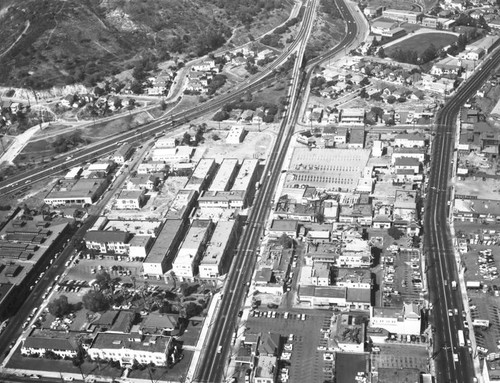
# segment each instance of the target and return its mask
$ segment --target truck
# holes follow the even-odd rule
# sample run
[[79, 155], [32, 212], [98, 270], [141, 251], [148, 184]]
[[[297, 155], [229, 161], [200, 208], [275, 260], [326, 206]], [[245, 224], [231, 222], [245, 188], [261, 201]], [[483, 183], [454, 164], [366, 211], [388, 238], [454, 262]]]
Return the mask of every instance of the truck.
[[459, 345], [460, 347], [464, 347], [465, 346], [465, 342], [463, 330], [458, 330], [458, 337]]
[[454, 362], [458, 362], [459, 361], [458, 356], [458, 354], [457, 353], [453, 353], [453, 358]]
[[453, 290], [456, 290], [457, 288], [457, 284], [455, 280], [453, 280], [452, 282], [451, 280], [451, 285]]

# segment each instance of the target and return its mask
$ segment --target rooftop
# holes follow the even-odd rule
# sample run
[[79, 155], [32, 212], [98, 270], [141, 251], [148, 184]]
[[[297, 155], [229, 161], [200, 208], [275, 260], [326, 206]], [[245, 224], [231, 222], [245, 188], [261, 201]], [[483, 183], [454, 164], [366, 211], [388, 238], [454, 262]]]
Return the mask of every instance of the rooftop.
[[65, 199], [76, 198], [90, 197], [94, 195], [106, 180], [103, 178], [84, 178], [77, 180], [63, 179], [58, 182], [47, 195], [46, 198], [61, 198]]
[[168, 345], [171, 341], [171, 337], [154, 335], [152, 336], [143, 336], [137, 333], [133, 333], [127, 334], [102, 332], [97, 334], [90, 348], [103, 349], [129, 349], [137, 351], [142, 351], [158, 353], [165, 353]]
[[245, 192], [248, 188], [250, 183], [253, 178], [259, 162], [259, 160], [255, 159], [247, 159], [243, 161], [237, 176], [231, 189], [233, 191], [244, 190]]
[[208, 190], [211, 191], [227, 191], [234, 176], [237, 168], [238, 163], [238, 159], [233, 159], [225, 158], [222, 162], [214, 179]]
[[147, 263], [160, 263], [168, 256], [172, 249], [171, 248], [183, 225], [183, 221], [179, 219], [167, 219], [164, 224], [154, 244], [144, 262]]
[[235, 228], [236, 221], [219, 221], [212, 235], [211, 240], [207, 243], [207, 248], [202, 261], [201, 264], [218, 264], [221, 260], [226, 250], [228, 243], [231, 239], [231, 234]]

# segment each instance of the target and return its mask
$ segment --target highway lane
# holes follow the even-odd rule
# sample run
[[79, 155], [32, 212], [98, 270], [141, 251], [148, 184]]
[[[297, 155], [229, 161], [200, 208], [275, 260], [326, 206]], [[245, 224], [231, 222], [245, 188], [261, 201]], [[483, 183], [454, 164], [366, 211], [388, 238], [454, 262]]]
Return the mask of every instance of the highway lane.
[[[247, 292], [246, 287], [252, 276], [257, 256], [255, 250], [260, 246], [261, 238], [270, 210], [270, 205], [289, 144], [293, 133], [293, 129], [298, 118], [299, 109], [298, 105], [305, 79], [304, 74], [299, 80], [295, 74], [291, 102], [288, 109], [289, 113], [284, 121], [275, 145], [268, 162], [261, 188], [255, 199], [249, 217], [247, 227], [242, 236], [238, 250], [228, 275], [217, 317], [210, 325], [209, 333], [194, 381], [199, 382], [221, 382], [224, 378], [224, 372], [233, 331], [235, 330], [237, 323], [237, 314], [239, 310]], [[354, 22], [349, 24], [347, 35], [332, 53], [337, 54], [351, 44], [356, 35], [357, 27]], [[353, 20], [346, 6], [342, 7], [345, 19]], [[217, 353], [220, 345], [221, 352]]]
[[[239, 99], [242, 95], [248, 92], [254, 92], [265, 88], [273, 79], [274, 71], [287, 61], [296, 51], [304, 34], [303, 28], [301, 28], [296, 38], [290, 45], [287, 50], [281, 53], [276, 60], [269, 64], [260, 72], [248, 79], [234, 90], [188, 110], [167, 114], [159, 119], [133, 130], [119, 134], [111, 138], [103, 140], [91, 146], [69, 152], [48, 164], [44, 165], [40, 164], [37, 168], [21, 172], [0, 182], [0, 193], [4, 194], [14, 192], [25, 188], [28, 183], [35, 182], [46, 178], [70, 166], [75, 166], [89, 159], [98, 156], [112, 153], [115, 149], [112, 145], [118, 142], [138, 142], [137, 134], [147, 135], [151, 136], [164, 130], [171, 131], [192, 120], [219, 109], [228, 103]], [[67, 156], [74, 156], [70, 161], [66, 160]]]
[[[485, 81], [491, 71], [500, 64], [500, 51], [496, 51], [468, 81], [463, 84], [455, 94], [445, 105], [436, 117], [436, 135], [433, 142], [433, 149], [431, 167], [425, 208], [424, 225], [424, 249], [429, 259], [428, 278], [430, 285], [430, 298], [434, 305], [432, 321], [436, 330], [434, 334], [434, 357], [436, 362], [437, 382], [471, 382], [474, 374], [471, 356], [466, 347], [460, 347], [457, 334], [459, 330], [464, 330], [462, 315], [463, 303], [460, 288], [452, 290], [451, 281], [459, 281], [457, 266], [455, 259], [450, 228], [448, 224], [449, 210], [448, 201], [450, 197], [449, 188], [449, 181], [451, 174], [451, 160], [453, 155], [455, 135], [455, 120], [460, 109], [467, 99], [473, 95]], [[458, 310], [458, 315], [453, 314], [449, 317], [448, 310]], [[457, 354], [459, 361], [454, 361], [453, 354]]]

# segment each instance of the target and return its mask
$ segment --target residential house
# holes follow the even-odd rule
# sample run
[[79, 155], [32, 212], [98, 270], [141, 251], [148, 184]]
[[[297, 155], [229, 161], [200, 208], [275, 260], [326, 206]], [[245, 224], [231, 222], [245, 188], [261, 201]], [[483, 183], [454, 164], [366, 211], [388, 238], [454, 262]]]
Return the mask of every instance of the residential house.
[[116, 200], [116, 209], [121, 210], [127, 210], [134, 209], [139, 210], [144, 203], [145, 199], [145, 190], [143, 189], [141, 190], [122, 190]]
[[94, 250], [100, 253], [128, 254], [129, 250], [129, 246], [128, 244], [131, 237], [130, 233], [123, 231], [111, 231], [97, 230], [95, 231], [89, 231], [85, 234], [84, 239], [87, 249]]

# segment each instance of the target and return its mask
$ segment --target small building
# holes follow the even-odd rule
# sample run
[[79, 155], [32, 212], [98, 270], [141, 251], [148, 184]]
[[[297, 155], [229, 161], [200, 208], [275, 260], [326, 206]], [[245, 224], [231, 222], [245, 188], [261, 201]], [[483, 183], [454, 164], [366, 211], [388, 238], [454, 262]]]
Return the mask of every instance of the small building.
[[232, 184], [237, 174], [238, 168], [238, 159], [225, 158], [222, 162], [208, 190], [209, 191], [227, 191]]
[[243, 126], [232, 126], [226, 138], [226, 143], [229, 144], [234, 144], [234, 145], [242, 143], [243, 140], [245, 135], [246, 131]]
[[400, 147], [410, 148], [414, 147], [418, 147], [422, 148], [425, 147], [425, 136], [422, 134], [398, 134], [395, 138], [395, 146]]
[[129, 246], [128, 244], [131, 237], [130, 233], [123, 231], [115, 231], [97, 230], [95, 231], [89, 231], [85, 234], [84, 238], [87, 249], [97, 250], [100, 253], [128, 254], [129, 250]]
[[121, 165], [125, 163], [130, 157], [132, 154], [134, 150], [133, 146], [130, 144], [125, 144], [121, 146], [115, 151], [115, 152], [112, 157], [112, 160], [117, 164]]
[[340, 111], [340, 123], [345, 124], [364, 124], [365, 114], [365, 110], [361, 108], [347, 108]]
[[154, 145], [155, 148], [175, 148], [176, 146], [176, 139], [172, 137], [167, 137], [163, 136], [156, 140], [156, 141]]
[[130, 210], [132, 209], [139, 210], [142, 206], [145, 200], [145, 189], [141, 190], [122, 190], [116, 200], [116, 209], [121, 210]]
[[129, 242], [129, 259], [135, 260], [139, 260], [144, 261], [146, 258], [154, 242], [153, 237], [146, 235], [135, 235]]
[[411, 23], [415, 24], [420, 23], [423, 17], [423, 12], [405, 10], [387, 9], [382, 12], [382, 16], [398, 21]]
[[273, 220], [269, 229], [269, 236], [277, 238], [282, 236], [284, 234], [292, 238], [296, 238], [298, 234], [299, 221], [295, 220], [290, 220], [282, 219], [284, 220], [277, 219], [279, 220]]
[[391, 333], [411, 335], [421, 335], [421, 310], [418, 304], [412, 303], [404, 303], [402, 307], [372, 307], [370, 314], [370, 326], [383, 328]]
[[188, 146], [178, 146], [173, 148], [168, 147], [166, 148], [156, 148], [152, 150], [151, 159], [154, 161], [161, 161], [167, 164], [190, 163], [191, 159], [194, 149]]

